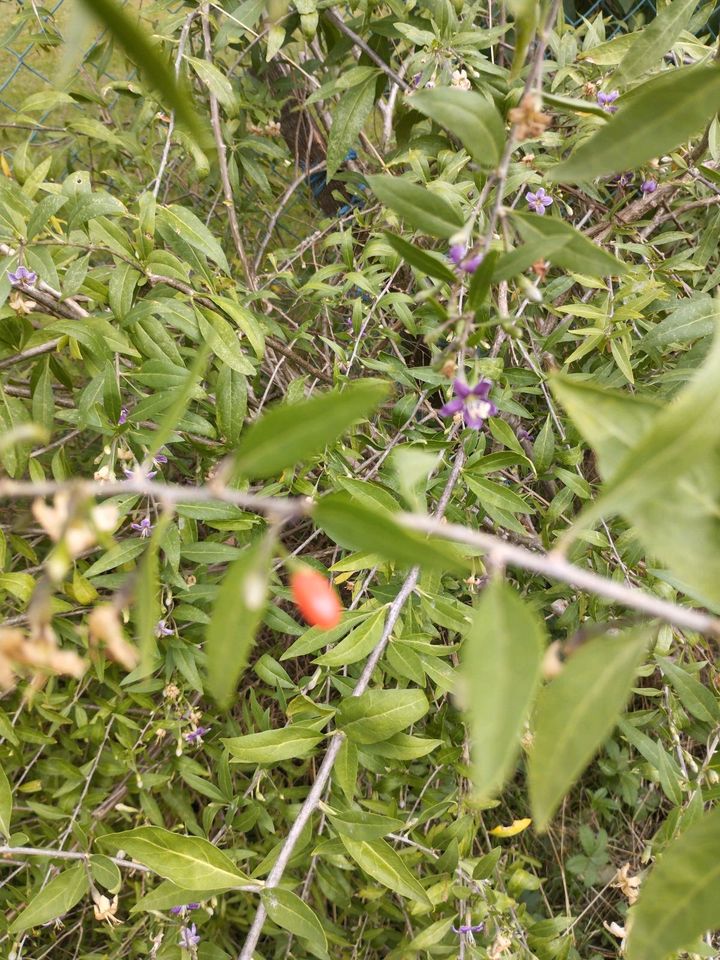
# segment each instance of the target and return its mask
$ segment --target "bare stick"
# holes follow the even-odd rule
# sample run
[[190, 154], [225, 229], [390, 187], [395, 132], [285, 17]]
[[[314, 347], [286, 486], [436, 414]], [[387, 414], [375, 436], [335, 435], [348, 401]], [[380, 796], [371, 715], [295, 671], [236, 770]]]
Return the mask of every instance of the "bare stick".
[[[241, 235], [234, 202], [232, 187], [230, 182], [227, 161], [227, 150], [222, 131], [219, 107], [217, 97], [210, 91], [209, 97], [211, 124], [217, 149], [219, 170], [225, 205], [227, 209], [231, 232], [237, 254], [242, 264], [248, 284], [252, 290], [256, 289], [254, 277], [244, 247]], [[202, 24], [205, 49], [205, 59], [212, 64], [212, 44], [209, 21], [209, 5], [205, 3], [202, 9]]]
[[[168, 160], [175, 123], [175, 111], [173, 110], [170, 115], [166, 138], [157, 175], [153, 189], [153, 193], [156, 199], [158, 197], [165, 170]], [[179, 40], [178, 51], [175, 62], [175, 78], [179, 78], [180, 70], [185, 48], [192, 23], [199, 11], [193, 9], [188, 15], [183, 26]]]
[[218, 501], [232, 504], [242, 508], [286, 518], [308, 513], [312, 502], [307, 498], [265, 497], [211, 484], [201, 487], [157, 483], [141, 476], [135, 476], [127, 480], [107, 482], [77, 480], [65, 482], [43, 481], [35, 483], [4, 479], [0, 480], [0, 498], [16, 499], [49, 496], [68, 491], [81, 495], [103, 498], [133, 494], [153, 497], [162, 503], [197, 502], [207, 502]]
[[[313, 784], [266, 880], [265, 889], [276, 887], [281, 880], [302, 832], [321, 800], [330, 777], [336, 760], [345, 738], [345, 734], [336, 731], [319, 769]], [[404, 605], [414, 589], [419, 575], [419, 567], [414, 567], [409, 573], [396, 597], [390, 605], [381, 638], [371, 654], [352, 693], [354, 697], [360, 696], [367, 689], [375, 669], [384, 652]], [[265, 906], [260, 903], [238, 960], [252, 960], [266, 917]], [[435, 515], [437, 523], [443, 515], [464, 463], [464, 452], [459, 448], [454, 460], [453, 466]]]
[[338, 29], [348, 37], [358, 47], [395, 83], [404, 91], [411, 89], [404, 79], [397, 73], [354, 31], [348, 26], [333, 12], [331, 8], [327, 8], [324, 12], [325, 17]]
[[406, 527], [480, 548], [499, 566], [508, 565], [536, 572], [548, 578], [565, 582], [594, 594], [608, 598], [628, 607], [681, 628], [713, 635], [720, 635], [720, 619], [703, 612], [671, 603], [639, 589], [607, 578], [572, 564], [559, 554], [535, 552], [492, 535], [450, 523], [441, 523], [436, 519], [410, 514], [403, 514], [398, 519]]

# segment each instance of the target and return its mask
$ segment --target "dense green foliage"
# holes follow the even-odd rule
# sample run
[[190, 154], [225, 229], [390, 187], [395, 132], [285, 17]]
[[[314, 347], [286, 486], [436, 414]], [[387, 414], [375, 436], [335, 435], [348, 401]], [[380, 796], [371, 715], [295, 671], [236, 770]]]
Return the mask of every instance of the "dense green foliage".
[[[717, 641], [720, 631], [720, 365], [716, 287], [720, 278], [720, 82], [712, 4], [670, 0], [648, 23], [595, 13], [571, 27], [548, 0], [358, 3], [129, 3], [67, 0], [54, 11], [22, 4], [7, 24], [2, 49], [54, 80], [7, 86], [0, 157], [0, 815], [0, 954], [19, 960], [330, 958], [400, 960], [419, 957], [664, 960], [682, 950], [711, 958], [720, 926]], [[307, 568], [332, 581], [345, 607], [338, 623], [333, 595]]]

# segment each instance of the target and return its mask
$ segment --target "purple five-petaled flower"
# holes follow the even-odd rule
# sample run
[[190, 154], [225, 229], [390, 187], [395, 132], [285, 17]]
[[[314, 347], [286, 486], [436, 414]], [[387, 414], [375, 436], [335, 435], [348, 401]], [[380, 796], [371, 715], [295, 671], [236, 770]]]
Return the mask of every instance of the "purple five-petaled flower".
[[185, 916], [185, 914], [193, 910], [199, 909], [200, 903], [193, 902], [183, 905], [175, 906], [170, 908], [170, 913], [176, 916]]
[[37, 274], [33, 271], [28, 269], [23, 265], [19, 265], [15, 272], [8, 271], [8, 279], [12, 286], [20, 285], [33, 286], [37, 280]]
[[482, 254], [472, 254], [468, 255], [468, 251], [466, 245], [458, 243], [451, 245], [448, 254], [449, 259], [458, 267], [466, 273], [474, 273], [482, 261]]
[[118, 425], [122, 425], [126, 424], [128, 418], [129, 410], [125, 407], [121, 407], [120, 414], [118, 420]]
[[643, 182], [640, 188], [643, 194], [650, 194], [655, 192], [657, 188], [657, 182], [653, 179], [649, 179], [644, 181]]
[[192, 950], [199, 944], [201, 938], [197, 932], [196, 924], [193, 923], [189, 926], [183, 926], [180, 930], [180, 934], [179, 945], [185, 949]]
[[197, 728], [189, 732], [185, 733], [184, 738], [188, 743], [201, 744], [203, 736], [208, 733], [211, 728], [210, 727], [198, 726]]
[[531, 209], [539, 215], [544, 215], [546, 208], [550, 206], [553, 202], [553, 198], [547, 194], [543, 187], [539, 187], [535, 193], [529, 191], [526, 195], [526, 199]]
[[157, 623], [155, 627], [155, 636], [157, 637], [170, 636], [174, 635], [174, 630], [167, 625], [167, 621], [164, 619], [160, 619]]
[[150, 536], [153, 530], [153, 526], [149, 517], [145, 517], [138, 523], [132, 523], [130, 528], [140, 533], [141, 538], [146, 538]]
[[606, 92], [600, 91], [597, 95], [597, 102], [606, 112], [613, 113], [618, 109], [614, 104], [619, 97], [619, 90], [611, 90], [613, 91]]
[[128, 468], [124, 468], [124, 473], [127, 479], [135, 479], [139, 475], [145, 479], [153, 479], [157, 475], [157, 471], [153, 470], [149, 471], [143, 475], [140, 471], [138, 466], [137, 470], [132, 470]]
[[484, 379], [480, 380], [476, 386], [471, 388], [464, 381], [456, 379], [453, 384], [454, 397], [445, 404], [439, 411], [441, 416], [448, 416], [462, 413], [465, 426], [477, 430], [481, 429], [486, 419], [497, 414], [497, 408], [493, 402], [489, 400], [489, 393], [493, 382]]
[[474, 925], [464, 924], [458, 927], [452, 926], [453, 932], [460, 935], [465, 935], [483, 931], [484, 923]]

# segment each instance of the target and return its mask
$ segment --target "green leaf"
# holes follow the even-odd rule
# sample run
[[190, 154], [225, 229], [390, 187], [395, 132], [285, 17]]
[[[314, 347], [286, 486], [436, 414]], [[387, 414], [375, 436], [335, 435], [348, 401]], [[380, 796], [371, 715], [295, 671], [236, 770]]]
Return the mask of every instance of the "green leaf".
[[375, 72], [361, 83], [344, 92], [338, 100], [332, 115], [332, 123], [328, 140], [326, 177], [329, 182], [342, 165], [349, 149], [353, 147], [374, 105], [377, 76]]
[[230, 705], [239, 678], [247, 665], [266, 602], [274, 536], [269, 532], [249, 548], [228, 568], [214, 603], [211, 620], [206, 630], [205, 641], [208, 669], [207, 688], [222, 710]]
[[525, 241], [529, 243], [545, 239], [554, 243], [564, 239], [564, 244], [555, 248], [550, 255], [556, 265], [577, 273], [593, 276], [621, 275], [627, 272], [627, 267], [615, 257], [605, 251], [570, 225], [556, 217], [511, 211], [512, 221]]
[[553, 254], [567, 246], [572, 237], [563, 235], [555, 236], [542, 236], [499, 257], [495, 263], [491, 281], [496, 283], [510, 279], [522, 273], [538, 260], [553, 259]]
[[138, 645], [141, 656], [141, 669], [149, 672], [157, 653], [156, 626], [161, 617], [159, 560], [159, 550], [172, 519], [171, 513], [166, 512], [159, 518], [137, 570], [134, 597], [134, 613]]
[[159, 827], [140, 827], [135, 829], [103, 836], [97, 842], [114, 850], [124, 850], [126, 854], [181, 887], [198, 891], [207, 891], [223, 887], [236, 887], [248, 882], [249, 878], [235, 867], [231, 860], [213, 844], [202, 838], [179, 835]]
[[566, 161], [548, 171], [546, 175], [550, 180], [565, 183], [585, 182], [623, 170], [637, 167], [655, 157], [668, 153], [697, 133], [716, 111], [720, 93], [720, 67], [702, 65], [668, 71], [646, 83], [623, 104], [608, 123], [576, 149]]
[[216, 413], [218, 429], [229, 445], [237, 444], [243, 427], [247, 409], [247, 381], [245, 377], [224, 364], [219, 371], [216, 386]]
[[404, 566], [420, 565], [424, 567], [465, 572], [469, 566], [462, 558], [458, 551], [439, 540], [432, 540], [404, 528], [395, 520], [393, 514], [379, 508], [373, 509], [346, 493], [337, 493], [323, 497], [314, 508], [313, 515], [316, 525], [323, 529], [336, 542], [349, 549], [367, 551], [387, 558]]
[[316, 664], [329, 667], [346, 666], [363, 659], [368, 656], [377, 645], [382, 635], [386, 614], [386, 609], [382, 608], [355, 629], [344, 639], [326, 653], [315, 659]]
[[630, 695], [635, 676], [644, 658], [649, 639], [647, 627], [589, 641], [570, 657], [559, 676], [544, 687], [539, 695], [534, 724], [534, 739], [529, 758], [528, 777], [533, 818], [538, 829], [544, 830], [564, 796], [612, 731]]
[[404, 822], [398, 819], [360, 810], [349, 810], [329, 814], [330, 821], [338, 833], [356, 840], [371, 840], [381, 838], [391, 832], [404, 828]]
[[462, 650], [462, 676], [461, 697], [469, 714], [473, 762], [473, 783], [476, 793], [483, 799], [491, 799], [499, 793], [514, 765], [518, 754], [521, 736], [530, 711], [540, 677], [540, 668], [545, 646], [545, 632], [542, 622], [530, 610], [514, 590], [500, 579], [495, 579], [483, 592]]
[[337, 726], [344, 731], [351, 740], [360, 744], [371, 744], [386, 740], [415, 723], [427, 713], [429, 706], [426, 696], [421, 690], [413, 689], [406, 690], [394, 689], [372, 689], [358, 696], [351, 696], [342, 701], [337, 711], [336, 720]]
[[253, 376], [255, 372], [254, 367], [244, 355], [237, 334], [231, 325], [218, 313], [202, 307], [195, 308], [201, 335], [206, 343], [215, 355], [226, 365], [239, 374]]
[[355, 791], [358, 769], [358, 751], [356, 746], [345, 737], [339, 751], [333, 769], [333, 778], [342, 791], [348, 803], [352, 803]]
[[276, 406], [244, 431], [237, 449], [236, 460], [238, 474], [250, 477], [267, 477], [279, 474], [286, 468], [321, 453], [325, 447], [343, 434], [356, 422], [367, 418], [389, 395], [389, 384], [376, 380], [369, 379], [354, 381], [341, 391], [334, 390], [294, 404], [283, 403]]
[[327, 941], [324, 929], [319, 919], [310, 907], [294, 893], [278, 887], [262, 890], [261, 897], [268, 915], [273, 922], [300, 938], [308, 941], [322, 951], [327, 951]]
[[657, 656], [656, 660], [660, 665], [665, 676], [670, 682], [686, 710], [701, 722], [716, 724], [720, 718], [720, 709], [717, 700], [709, 688], [671, 660], [665, 657]]
[[420, 884], [410, 872], [404, 862], [384, 840], [380, 839], [369, 841], [357, 841], [341, 834], [340, 838], [347, 852], [369, 876], [400, 895], [428, 906], [430, 905], [429, 898]]
[[64, 915], [88, 893], [89, 883], [85, 865], [79, 864], [62, 872], [48, 883], [46, 887], [31, 899], [27, 907], [13, 920], [8, 929], [8, 933], [17, 933], [53, 920]]
[[226, 885], [210, 890], [205, 889], [199, 890], [182, 888], [168, 880], [164, 880], [159, 885], [137, 901], [131, 909], [130, 913], [167, 910], [173, 907], [201, 901], [221, 894], [231, 890], [234, 885]]
[[10, 837], [10, 826], [12, 811], [12, 789], [4, 770], [0, 765], [0, 832], [6, 839]]
[[432, 277], [441, 281], [452, 284], [457, 279], [451, 269], [442, 261], [432, 254], [398, 236], [385, 232], [384, 236], [392, 248], [405, 260], [412, 266]]
[[[645, 404], [639, 417], [626, 417], [610, 429], [613, 433], [613, 451], [618, 449], [618, 433], [625, 429], [636, 438], [606, 481], [601, 496], [586, 508], [574, 524], [574, 532], [585, 529], [601, 516], [621, 512], [636, 522], [640, 517], [645, 532], [664, 555], [677, 547], [676, 537], [668, 540], [659, 539], [665, 530], [645, 530], [648, 517], [652, 514], [664, 528], [667, 512], [665, 499], [674, 488], [684, 491], [677, 506], [686, 518], [691, 517], [697, 531], [708, 546], [707, 553], [710, 558], [709, 540], [714, 541], [720, 529], [714, 517], [715, 509], [699, 478], [707, 476], [712, 489], [717, 490], [717, 446], [720, 441], [720, 392], [716, 389], [720, 374], [720, 336], [716, 336], [707, 360], [687, 386], [667, 405], [660, 409], [648, 424], [651, 408]], [[561, 403], [568, 396], [567, 379], [558, 380]], [[594, 411], [584, 413], [585, 425], [598, 415], [599, 407]], [[708, 583], [708, 596], [715, 597], [719, 588]], [[692, 578], [706, 580], [703, 569], [698, 569]], [[617, 395], [609, 395], [617, 407], [620, 402]], [[697, 565], [699, 555], [695, 551], [693, 559]]]
[[490, 508], [498, 509], [506, 512], [526, 514], [533, 513], [534, 509], [512, 490], [499, 483], [483, 478], [478, 478], [467, 475], [465, 479], [468, 485], [478, 498], [481, 504]]
[[626, 947], [626, 960], [661, 960], [692, 944], [693, 940], [709, 930], [720, 927], [720, 808], [717, 807], [689, 828], [668, 847], [642, 886], [638, 902], [633, 912], [633, 921]]
[[658, 324], [651, 328], [640, 341], [641, 348], [645, 350], [659, 349], [675, 343], [682, 344], [713, 334], [718, 327], [720, 319], [720, 303], [712, 296], [701, 296], [682, 303]]
[[86, 7], [96, 15], [119, 43], [147, 81], [161, 94], [165, 102], [175, 113], [179, 122], [195, 137], [199, 144], [209, 146], [212, 142], [212, 135], [193, 108], [191, 99], [187, 90], [180, 86], [162, 51], [150, 38], [148, 29], [141, 27], [113, 0], [82, 0]]
[[396, 212], [409, 224], [433, 236], [449, 239], [462, 228], [464, 222], [460, 213], [440, 196], [404, 178], [387, 175], [375, 175], [367, 178], [370, 187], [381, 202]]
[[185, 59], [191, 66], [200, 79], [222, 106], [232, 111], [236, 105], [236, 97], [232, 85], [225, 74], [217, 67], [207, 60], [185, 55]]
[[243, 763], [260, 764], [273, 764], [286, 760], [306, 757], [313, 752], [316, 745], [323, 739], [324, 735], [313, 728], [293, 724], [286, 727], [223, 740], [224, 745], [236, 761]]
[[493, 103], [478, 93], [449, 87], [443, 87], [414, 93], [408, 100], [408, 105], [447, 129], [459, 139], [475, 161], [483, 166], [496, 166], [500, 159], [505, 138], [503, 121]]
[[665, 8], [659, 9], [655, 18], [640, 31], [634, 35], [634, 40], [619, 65], [610, 82], [611, 86], [626, 87], [649, 72], [665, 55], [670, 50], [682, 31], [686, 29], [697, 6], [697, 0], [672, 0]]
[[230, 269], [225, 254], [219, 242], [201, 220], [193, 213], [185, 208], [178, 205], [157, 208], [157, 217], [175, 230], [186, 243], [202, 253], [219, 266], [229, 275]]
[[114, 894], [121, 889], [122, 879], [119, 868], [110, 858], [103, 855], [95, 854], [89, 858], [89, 863], [94, 882], [104, 889]]

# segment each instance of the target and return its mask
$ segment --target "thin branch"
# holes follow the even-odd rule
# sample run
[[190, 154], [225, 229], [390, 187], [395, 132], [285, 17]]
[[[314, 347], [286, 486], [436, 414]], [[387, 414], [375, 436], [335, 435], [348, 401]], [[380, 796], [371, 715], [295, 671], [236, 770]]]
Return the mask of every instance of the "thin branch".
[[411, 89], [404, 79], [397, 73], [367, 44], [365, 40], [354, 31], [341, 19], [335, 14], [331, 8], [326, 8], [324, 12], [325, 18], [339, 30], [347, 36], [358, 47], [395, 83], [404, 91]]
[[[227, 208], [231, 232], [237, 254], [242, 264], [248, 284], [252, 290], [256, 289], [255, 279], [248, 259], [245, 250], [241, 235], [235, 207], [232, 186], [230, 182], [227, 161], [227, 149], [222, 132], [221, 121], [218, 101], [216, 96], [210, 91], [209, 96], [211, 123], [217, 149], [219, 170], [225, 204]], [[205, 48], [205, 59], [212, 64], [212, 43], [209, 20], [209, 4], [205, 3], [202, 9], [202, 25]]]
[[534, 552], [524, 547], [503, 540], [496, 536], [467, 528], [459, 524], [441, 523], [435, 519], [413, 514], [402, 514], [397, 518], [406, 527], [479, 548], [488, 554], [494, 564], [514, 566], [538, 573], [550, 579], [558, 580], [614, 601], [652, 617], [657, 618], [681, 628], [720, 637], [720, 619], [703, 612], [671, 603], [637, 588], [609, 579], [571, 563], [559, 554]]
[[4, 479], [0, 480], [0, 498], [17, 499], [49, 496], [68, 491], [80, 496], [105, 498], [133, 494], [152, 497], [161, 503], [213, 502], [218, 501], [232, 504], [242, 508], [265, 514], [288, 518], [302, 515], [309, 512], [311, 504], [309, 498], [266, 497], [211, 484], [201, 487], [159, 483], [139, 476], [127, 480], [107, 482], [77, 480], [64, 482], [42, 481], [37, 483]]
[[266, 249], [279, 218], [284, 209], [294, 193], [303, 182], [315, 173], [326, 168], [326, 162], [321, 162], [314, 165], [308, 170], [303, 172], [292, 182], [283, 195], [277, 208], [271, 217], [265, 234], [259, 246], [253, 265], [253, 271], [257, 274]]
[[[157, 200], [166, 166], [168, 161], [175, 124], [175, 111], [173, 110], [170, 115], [164, 147], [153, 190], [153, 194]], [[187, 16], [180, 35], [177, 54], [174, 67], [176, 80], [179, 78], [181, 65], [192, 22], [198, 14], [198, 10], [193, 10]]]
[[[345, 737], [342, 732], [336, 731], [309, 792], [291, 828], [265, 884], [266, 889], [278, 886], [306, 825], [320, 803]], [[409, 573], [396, 597], [390, 605], [381, 638], [372, 652], [352, 693], [354, 697], [360, 696], [368, 687], [376, 667], [384, 653], [395, 625], [407, 600], [415, 588], [420, 568], [415, 566]], [[255, 917], [238, 960], [252, 960], [266, 917], [265, 906], [261, 903], [258, 907]], [[459, 448], [448, 480], [439, 502], [435, 517], [438, 524], [443, 515], [464, 463], [464, 452]]]

